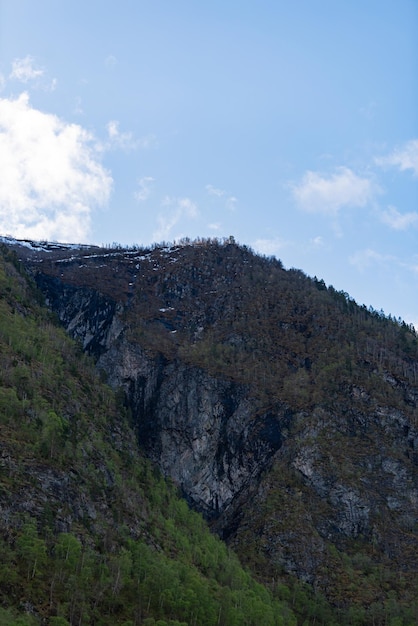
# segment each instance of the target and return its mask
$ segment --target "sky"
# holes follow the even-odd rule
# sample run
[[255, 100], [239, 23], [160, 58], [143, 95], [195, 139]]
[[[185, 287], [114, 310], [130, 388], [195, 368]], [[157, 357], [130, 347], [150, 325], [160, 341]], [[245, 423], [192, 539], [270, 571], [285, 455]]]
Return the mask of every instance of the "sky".
[[188, 237], [232, 237], [258, 252], [281, 259], [286, 268], [295, 267], [349, 294], [357, 301], [418, 326], [418, 2], [407, 0], [167, 0], [0, 0], [0, 235], [75, 243], [142, 245]]

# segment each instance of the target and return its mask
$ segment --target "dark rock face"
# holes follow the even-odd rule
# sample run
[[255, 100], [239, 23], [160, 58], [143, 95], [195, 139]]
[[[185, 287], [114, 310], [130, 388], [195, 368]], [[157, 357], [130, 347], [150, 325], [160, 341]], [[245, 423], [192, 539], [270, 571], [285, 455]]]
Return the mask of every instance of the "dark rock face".
[[77, 287], [63, 283], [59, 278], [52, 277], [39, 273], [36, 277], [37, 284], [45, 296], [45, 302], [52, 310], [58, 314], [60, 320], [72, 337], [81, 341], [84, 350], [97, 357], [106, 349], [107, 338], [116, 312], [116, 303], [92, 289]]
[[285, 409], [257, 414], [257, 403], [248, 396], [248, 390], [244, 386], [211, 377], [201, 369], [187, 366], [177, 361], [168, 363], [163, 357], [150, 358], [138, 345], [125, 340], [125, 327], [119, 316], [116, 304], [93, 290], [63, 285], [59, 279], [39, 275], [37, 284], [44, 292], [47, 304], [56, 312], [69, 333], [82, 342], [84, 349], [97, 357], [97, 367], [105, 373], [111, 386], [116, 389], [123, 388], [132, 413], [139, 444], [158, 465], [166, 476], [170, 476], [193, 506], [204, 513], [207, 518], [216, 518], [233, 503], [235, 497], [254, 481], [258, 481], [263, 471], [270, 466], [275, 452], [281, 447], [284, 437], [281, 429], [290, 421]]
[[138, 410], [139, 428], [139, 437], [150, 455], [160, 466], [165, 475], [169, 475], [181, 487], [187, 498], [209, 518], [219, 515], [233, 503], [235, 497], [252, 481], [258, 481], [261, 474], [270, 464], [274, 453], [282, 444], [283, 415], [268, 413], [256, 415], [256, 406], [245, 396], [245, 389], [235, 384], [214, 379], [201, 370], [184, 366], [178, 363], [170, 363], [160, 375], [161, 385], [156, 389], [152, 404], [153, 410], [146, 410], [142, 419]]

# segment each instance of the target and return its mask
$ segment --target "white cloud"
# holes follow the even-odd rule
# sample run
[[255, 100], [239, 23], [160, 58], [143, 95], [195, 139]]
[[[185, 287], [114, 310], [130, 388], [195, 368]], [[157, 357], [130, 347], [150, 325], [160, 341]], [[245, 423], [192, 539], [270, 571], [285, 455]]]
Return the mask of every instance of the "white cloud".
[[309, 212], [336, 215], [342, 207], [363, 207], [372, 200], [378, 189], [370, 179], [356, 175], [350, 168], [340, 167], [332, 175], [324, 176], [317, 172], [307, 171], [299, 184], [292, 184], [291, 187], [295, 200], [302, 209]]
[[395, 149], [391, 154], [385, 157], [376, 158], [375, 161], [378, 165], [385, 167], [386, 166], [391, 166], [399, 168], [402, 171], [411, 170], [415, 176], [418, 176], [418, 139], [414, 139], [406, 143], [400, 148]]
[[110, 139], [114, 139], [120, 137], [120, 134], [118, 129], [119, 123], [119, 122], [113, 120], [113, 121], [108, 122], [107, 127], [108, 134]]
[[37, 239], [55, 239], [65, 241], [86, 241], [89, 233], [92, 207], [107, 203], [113, 183], [111, 175], [103, 168], [98, 159], [98, 149], [91, 134], [78, 125], [68, 123], [51, 114], [44, 113], [31, 107], [28, 95], [24, 92], [16, 99], [0, 99], [0, 170], [2, 174], [0, 181], [0, 231], [18, 237], [27, 237]]
[[154, 135], [150, 135], [136, 140], [131, 132], [120, 132], [119, 127], [119, 121], [115, 120], [110, 120], [106, 126], [109, 140], [108, 148], [119, 148], [126, 151], [135, 150], [139, 148], [146, 149], [156, 146], [156, 139]]
[[134, 194], [135, 199], [139, 202], [143, 202], [147, 200], [150, 195], [152, 183], [154, 182], [154, 177], [143, 177], [138, 180], [138, 186], [139, 188]]
[[399, 265], [403, 268], [417, 275], [418, 277], [418, 255], [414, 255], [413, 259], [406, 261], [399, 261]]
[[136, 141], [135, 141], [131, 132], [119, 132], [119, 122], [115, 120], [111, 120], [107, 125], [108, 136], [112, 146], [116, 146], [124, 150], [128, 150], [135, 149], [137, 146]]
[[55, 78], [53, 79], [52, 79], [50, 84], [47, 87], [46, 85], [46, 89], [52, 92], [53, 91], [56, 89], [58, 82], [56, 78]]
[[271, 239], [258, 239], [251, 245], [255, 251], [268, 256], [277, 255], [281, 250], [287, 246], [287, 243], [279, 238], [275, 238]]
[[211, 195], [218, 197], [221, 197], [225, 195], [226, 193], [224, 190], [217, 188], [210, 184], [206, 184], [205, 188], [210, 196]]
[[44, 75], [44, 69], [35, 66], [35, 61], [33, 57], [29, 55], [25, 56], [27, 57], [15, 59], [12, 63], [12, 70], [10, 74], [10, 78], [18, 80], [23, 83], [27, 83], [32, 80], [34, 80]]
[[388, 262], [392, 263], [397, 261], [396, 257], [389, 255], [384, 255], [371, 249], [366, 249], [357, 252], [349, 258], [350, 264], [356, 267], [359, 271], [363, 271], [371, 265], [376, 264], [384, 264]]
[[402, 214], [395, 207], [391, 206], [381, 214], [381, 220], [395, 230], [406, 230], [411, 226], [418, 225], [418, 212], [410, 212]]
[[221, 230], [222, 224], [218, 222], [214, 223], [212, 223], [208, 224], [208, 228], [212, 230], [217, 231]]
[[231, 211], [235, 211], [238, 200], [236, 197], [232, 196], [230, 196], [226, 201], [226, 208], [230, 210]]
[[[397, 256], [389, 254], [383, 254], [372, 249], [368, 248], [368, 249], [358, 251], [349, 258], [349, 262], [361, 273], [370, 268], [381, 267], [385, 273], [395, 268], [404, 274], [404, 271], [412, 273], [414, 276], [418, 277], [418, 265], [417, 258], [405, 260], [401, 259]], [[416, 313], [409, 315], [403, 319], [413, 320]], [[414, 321], [415, 328], [418, 330], [418, 326]], [[376, 271], [375, 269], [371, 271]]]
[[183, 219], [195, 219], [198, 215], [198, 211], [197, 206], [191, 199], [186, 197], [182, 198], [173, 198], [167, 196], [163, 199], [162, 206], [168, 208], [169, 212], [164, 215], [160, 214], [157, 218], [158, 228], [153, 234], [153, 241], [171, 240], [172, 236], [172, 229]]
[[6, 82], [6, 80], [3, 74], [1, 72], [0, 75], [0, 92], [4, 89]]
[[77, 115], [83, 115], [84, 113], [82, 106], [82, 99], [79, 97], [78, 96], [75, 100], [75, 105], [73, 111], [74, 114]]
[[236, 205], [238, 201], [235, 196], [228, 196], [228, 192], [222, 189], [217, 188], [210, 184], [208, 184], [204, 187], [209, 195], [214, 196], [218, 198], [225, 198], [225, 206], [228, 210], [232, 211], [236, 211]]
[[49, 81], [46, 77], [45, 69], [37, 66], [35, 60], [30, 54], [25, 57], [15, 59], [12, 63], [12, 70], [9, 75], [9, 79], [13, 79], [26, 84], [33, 82], [35, 86], [49, 92], [51, 92], [55, 90], [57, 86], [57, 79], [54, 78]]
[[317, 236], [314, 238], [310, 239], [310, 243], [312, 247], [316, 249], [321, 248], [324, 246], [324, 241], [322, 236]]

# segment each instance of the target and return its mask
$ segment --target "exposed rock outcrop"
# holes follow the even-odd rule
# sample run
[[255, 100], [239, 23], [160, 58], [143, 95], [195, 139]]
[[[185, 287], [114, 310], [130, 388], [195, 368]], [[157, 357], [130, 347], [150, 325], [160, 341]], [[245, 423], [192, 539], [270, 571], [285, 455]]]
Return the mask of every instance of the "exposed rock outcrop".
[[186, 365], [178, 361], [170, 362], [161, 356], [151, 357], [137, 344], [126, 339], [126, 330], [119, 314], [124, 309], [91, 289], [63, 285], [58, 279], [38, 275], [38, 284], [45, 294], [47, 304], [55, 311], [70, 334], [81, 342], [84, 349], [96, 357], [98, 366], [114, 389], [124, 389], [140, 444], [146, 450], [147, 454], [180, 488], [190, 503], [210, 519], [215, 518], [232, 505], [237, 495], [248, 487], [250, 483], [259, 481], [261, 475], [271, 465], [274, 454], [281, 446], [289, 425], [289, 411], [284, 407], [260, 412], [258, 403], [249, 396], [249, 391], [245, 386], [215, 378], [202, 369]]

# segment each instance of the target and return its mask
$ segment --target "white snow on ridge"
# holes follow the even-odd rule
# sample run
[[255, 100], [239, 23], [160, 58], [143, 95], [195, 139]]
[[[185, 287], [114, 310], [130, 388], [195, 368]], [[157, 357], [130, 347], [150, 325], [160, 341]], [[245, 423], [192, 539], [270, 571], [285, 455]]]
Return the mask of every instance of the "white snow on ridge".
[[24, 240], [17, 239], [9, 236], [0, 236], [0, 242], [10, 245], [21, 246], [36, 251], [50, 252], [56, 250], [78, 250], [85, 249], [96, 248], [99, 246], [90, 245], [86, 244], [64, 243], [42, 241]]
[[39, 242], [34, 242], [30, 240], [18, 240], [14, 238], [6, 236], [0, 236], [0, 242], [9, 245], [16, 245], [28, 248], [32, 250], [40, 250], [48, 252], [52, 251], [44, 247], [46, 245]]

